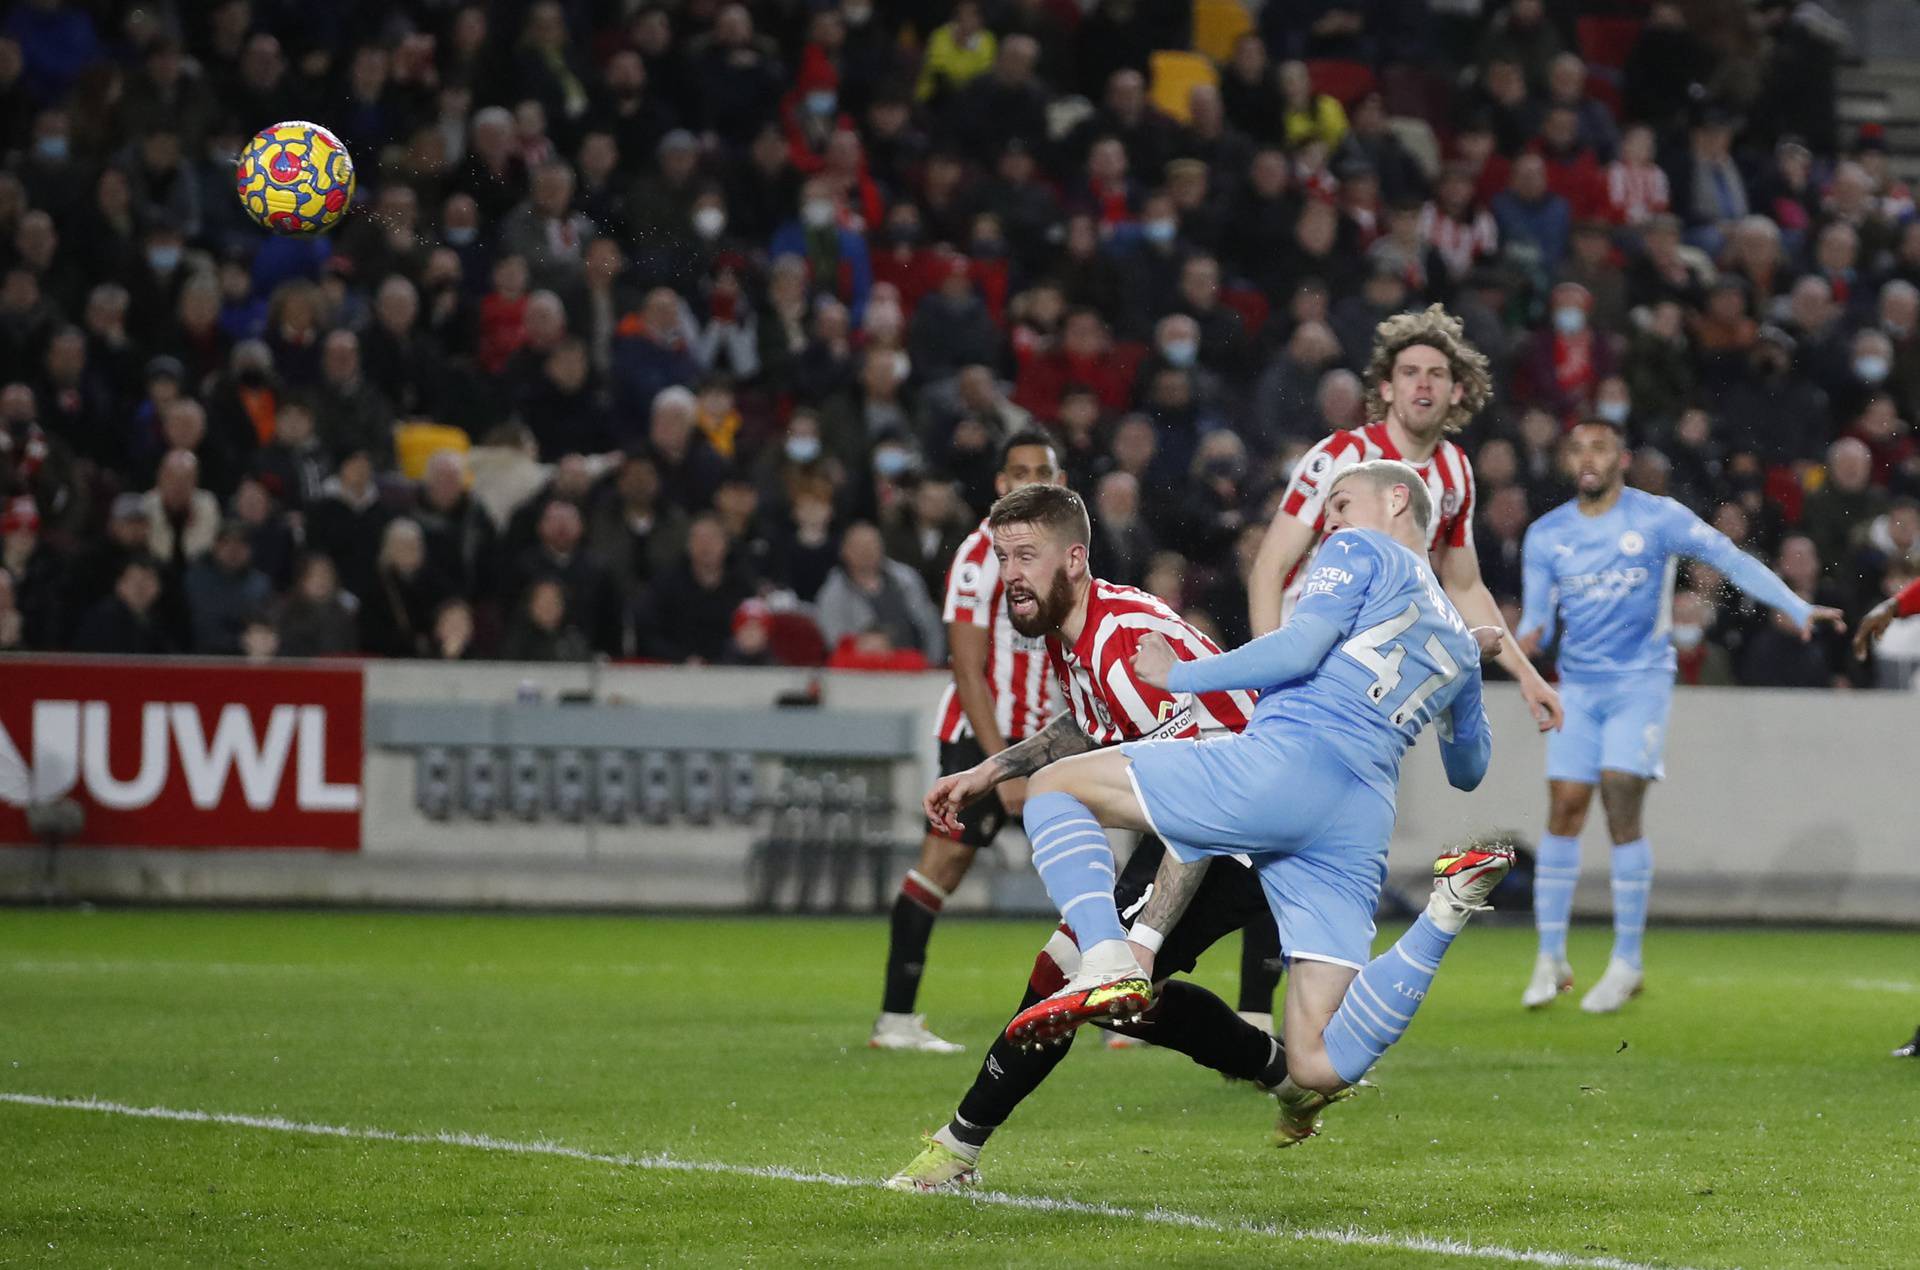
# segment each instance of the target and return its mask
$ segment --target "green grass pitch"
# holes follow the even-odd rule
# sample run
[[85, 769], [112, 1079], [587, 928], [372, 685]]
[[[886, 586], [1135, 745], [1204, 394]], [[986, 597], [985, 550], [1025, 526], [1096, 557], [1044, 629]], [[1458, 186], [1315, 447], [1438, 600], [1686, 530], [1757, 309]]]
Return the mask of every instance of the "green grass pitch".
[[[861, 1184], [899, 1167], [951, 1110], [1016, 996], [1045, 923], [946, 921], [936, 933], [922, 1001], [936, 1029], [971, 1046], [965, 1057], [880, 1054], [863, 1047], [879, 992], [885, 925], [879, 921], [9, 910], [0, 925], [0, 1265], [94, 1265], [1235, 1264], [1452, 1267], [1527, 1251], [1548, 1265], [1888, 1266], [1910, 1262], [1920, 1231], [1920, 1064], [1887, 1057], [1920, 1017], [1914, 938], [1889, 932], [1655, 930], [1647, 994], [1616, 1018], [1587, 1018], [1569, 1000], [1537, 1016], [1516, 1007], [1532, 948], [1529, 930], [1481, 923], [1457, 942], [1414, 1029], [1373, 1073], [1380, 1090], [1330, 1110], [1324, 1136], [1287, 1152], [1268, 1147], [1269, 1102], [1163, 1051], [1109, 1052], [1087, 1039], [987, 1149], [983, 1185], [1004, 1195], [1080, 1200], [1080, 1209], [891, 1194]], [[1605, 960], [1605, 932], [1576, 930], [1574, 962], [1588, 982]], [[1230, 994], [1238, 948], [1222, 946], [1201, 966], [1201, 980]], [[132, 1116], [127, 1107], [241, 1115], [245, 1123]], [[120, 1110], [23, 1103], [19, 1095], [116, 1104]]]

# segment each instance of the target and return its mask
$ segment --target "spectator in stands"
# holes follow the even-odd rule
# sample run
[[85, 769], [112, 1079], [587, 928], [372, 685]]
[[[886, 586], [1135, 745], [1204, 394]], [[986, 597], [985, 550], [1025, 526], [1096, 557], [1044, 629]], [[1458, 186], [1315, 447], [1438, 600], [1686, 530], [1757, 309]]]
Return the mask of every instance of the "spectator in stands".
[[643, 596], [634, 614], [640, 655], [673, 662], [708, 664], [719, 661], [726, 651], [734, 608], [752, 592], [749, 583], [729, 568], [727, 535], [717, 516], [707, 512], [693, 518], [688, 530], [686, 556], [678, 566]]
[[160, 619], [161, 571], [151, 558], [133, 556], [123, 566], [111, 593], [92, 607], [80, 622], [74, 643], [75, 651], [139, 656], [159, 655], [177, 651], [177, 645]]
[[[1818, 630], [1810, 640], [1772, 613], [1747, 642], [1742, 665], [1742, 682], [1763, 687], [1845, 687], [1848, 662], [1844, 637]], [[1821, 578], [1821, 558], [1812, 539], [1798, 534], [1783, 540], [1775, 569], [1801, 599], [1820, 605], [1840, 606], [1847, 598], [1831, 583]]]
[[1303, 61], [1289, 61], [1280, 66], [1277, 79], [1282, 101], [1281, 138], [1290, 150], [1317, 141], [1330, 152], [1339, 146], [1347, 134], [1348, 124], [1345, 109], [1331, 95], [1314, 91], [1308, 67]]
[[925, 475], [915, 484], [911, 498], [894, 510], [885, 523], [882, 540], [887, 558], [907, 565], [918, 574], [929, 596], [945, 595], [947, 570], [973, 526], [964, 514], [951, 481]]
[[184, 575], [185, 565], [212, 547], [221, 519], [218, 501], [212, 493], [199, 487], [199, 460], [188, 450], [172, 450], [160, 463], [154, 488], [145, 495], [144, 508], [148, 523], [147, 546], [156, 560]]
[[769, 580], [807, 603], [812, 603], [839, 558], [840, 540], [833, 527], [834, 509], [831, 484], [820, 476], [804, 476], [796, 480], [783, 520], [775, 525], [771, 538]]
[[840, 565], [829, 574], [816, 599], [821, 629], [830, 649], [842, 650], [844, 644], [863, 654], [882, 654], [916, 650], [928, 665], [940, 665], [945, 659], [945, 632], [921, 578], [911, 567], [886, 558], [880, 533], [871, 523], [859, 522], [850, 527], [842, 539]]
[[912, 317], [908, 345], [916, 372], [930, 380], [944, 380], [969, 364], [990, 364], [997, 361], [1001, 337], [974, 286], [968, 259], [956, 254], [946, 258], [938, 288], [921, 300]]
[[1806, 499], [1800, 524], [1818, 558], [1833, 561], [1847, 558], [1862, 541], [1874, 521], [1888, 509], [1887, 494], [1872, 484], [1873, 455], [1867, 444], [1856, 437], [1844, 437], [1834, 442], [1827, 453], [1827, 482]]
[[656, 287], [646, 295], [640, 314], [622, 319], [611, 353], [615, 440], [626, 445], [630, 439], [624, 430], [667, 389], [693, 382], [701, 371], [690, 350], [695, 332], [682, 300], [670, 287]]
[[431, 627], [437, 610], [453, 592], [448, 580], [432, 567], [422, 527], [413, 519], [402, 517], [390, 521], [385, 528], [376, 565], [374, 587], [362, 600], [359, 618], [361, 650], [377, 656], [402, 658], [426, 655], [430, 651]]
[[1558, 267], [1565, 255], [1571, 228], [1572, 212], [1566, 200], [1548, 189], [1544, 159], [1535, 154], [1523, 154], [1513, 162], [1508, 187], [1493, 198], [1491, 208], [1497, 224], [1504, 253], [1531, 269], [1550, 271]]
[[1676, 652], [1677, 669], [1676, 682], [1686, 686], [1731, 686], [1735, 681], [1732, 660], [1726, 648], [1710, 638], [1717, 614], [1710, 602], [1695, 590], [1680, 590], [1674, 596], [1670, 637]]
[[1502, 603], [1517, 602], [1521, 595], [1522, 573], [1521, 551], [1529, 514], [1526, 492], [1520, 485], [1510, 484], [1487, 492], [1483, 490], [1483, 509], [1474, 539], [1483, 577], [1494, 597]]
[[583, 546], [584, 524], [580, 507], [565, 497], [552, 497], [542, 507], [535, 529], [536, 541], [514, 561], [513, 575], [519, 582], [517, 590], [524, 600], [526, 590], [542, 579], [557, 579], [566, 590], [566, 614], [583, 631], [593, 649], [608, 656], [621, 656], [625, 647], [623, 595], [610, 568]]
[[570, 619], [566, 587], [556, 578], [538, 578], [529, 584], [520, 607], [509, 627], [501, 648], [501, 656], [507, 660], [537, 662], [582, 661], [589, 659], [592, 651], [586, 638]]
[[247, 526], [235, 519], [222, 523], [209, 553], [189, 566], [184, 580], [192, 630], [191, 651], [204, 654], [237, 655], [243, 651], [240, 640], [245, 627], [268, 608], [272, 598], [272, 585], [266, 574], [253, 567]]
[[22, 652], [30, 648], [25, 636], [25, 622], [16, 600], [16, 585], [10, 572], [0, 568], [0, 654]]
[[974, 0], [962, 0], [954, 6], [950, 21], [933, 30], [928, 40], [915, 90], [916, 99], [938, 101], [958, 92], [994, 65], [998, 43], [994, 33], [985, 27], [981, 5]]

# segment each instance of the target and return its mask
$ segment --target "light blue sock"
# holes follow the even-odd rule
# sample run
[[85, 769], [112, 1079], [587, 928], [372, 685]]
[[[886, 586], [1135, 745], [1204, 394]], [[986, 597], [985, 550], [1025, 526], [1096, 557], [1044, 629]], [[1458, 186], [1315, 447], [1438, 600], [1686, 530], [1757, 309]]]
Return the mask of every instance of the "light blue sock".
[[1536, 863], [1533, 903], [1540, 953], [1565, 960], [1568, 926], [1579, 873], [1579, 846], [1577, 837], [1547, 834], [1540, 839]]
[[1643, 837], [1630, 842], [1613, 846], [1611, 860], [1611, 877], [1615, 935], [1612, 956], [1637, 969], [1642, 965], [1642, 944], [1647, 918], [1652, 867], [1652, 854], [1647, 840]]
[[1034, 864], [1049, 895], [1074, 934], [1082, 952], [1103, 941], [1126, 938], [1113, 897], [1115, 878], [1113, 856], [1103, 830], [1086, 806], [1070, 794], [1051, 792], [1029, 797], [1024, 808], [1024, 825], [1033, 849]]
[[1427, 992], [1442, 957], [1455, 936], [1442, 929], [1424, 912], [1398, 942], [1360, 971], [1322, 1035], [1328, 1057], [1337, 1074], [1349, 1085], [1359, 1080], [1392, 1044], [1402, 1037]]

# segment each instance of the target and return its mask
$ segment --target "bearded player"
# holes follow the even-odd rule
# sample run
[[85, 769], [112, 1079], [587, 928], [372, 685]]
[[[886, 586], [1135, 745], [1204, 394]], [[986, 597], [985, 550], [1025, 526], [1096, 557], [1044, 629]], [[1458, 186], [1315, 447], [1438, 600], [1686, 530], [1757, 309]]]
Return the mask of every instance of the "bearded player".
[[[1434, 723], [1448, 780], [1463, 791], [1477, 788], [1491, 759], [1491, 736], [1482, 705], [1479, 666], [1483, 645], [1442, 591], [1428, 561], [1432, 514], [1425, 480], [1404, 462], [1376, 460], [1355, 465], [1332, 479], [1327, 498], [1328, 530], [1287, 625], [1226, 655], [1181, 658], [1157, 632], [1140, 639], [1130, 677], [1179, 694], [1260, 689], [1255, 716], [1243, 733], [1205, 741], [1141, 741], [1061, 760], [1034, 776], [1024, 818], [1040, 879], [1074, 933], [1081, 968], [1060, 991], [1018, 1014], [1006, 1031], [1011, 1040], [1052, 1040], [1089, 1021], [1135, 1014], [1151, 1001], [1150, 971], [1119, 917], [1103, 826], [1154, 832], [1183, 863], [1236, 852], [1253, 857], [1291, 964], [1283, 1034], [1289, 1075], [1275, 1092], [1282, 1105], [1277, 1136], [1301, 1140], [1317, 1131], [1319, 1109], [1351, 1088], [1409, 1026], [1451, 941], [1512, 866], [1510, 847], [1476, 847], [1440, 856], [1428, 907], [1399, 942], [1377, 959], [1370, 954], [1402, 759], [1424, 726]], [[1485, 631], [1488, 652], [1499, 634]]]
[[[1429, 548], [1433, 567], [1449, 599], [1470, 626], [1506, 630], [1498, 605], [1482, 579], [1472, 531], [1476, 497], [1472, 467], [1463, 449], [1451, 439], [1491, 400], [1489, 361], [1465, 337], [1460, 321], [1435, 304], [1422, 313], [1396, 315], [1379, 324], [1367, 373], [1366, 410], [1373, 423], [1325, 438], [1301, 458], [1263, 541], [1249, 581], [1250, 623], [1255, 636], [1275, 630], [1302, 586], [1301, 564], [1325, 529], [1328, 495], [1341, 473], [1358, 463], [1379, 458], [1410, 464], [1423, 481], [1433, 513]], [[1509, 636], [1502, 640], [1497, 662], [1517, 680], [1530, 711], [1543, 731], [1561, 726], [1560, 698]]]
[[[1213, 644], [1151, 594], [1091, 578], [1087, 565], [1089, 530], [1085, 504], [1067, 489], [1031, 485], [999, 500], [988, 516], [1014, 623], [1021, 632], [1044, 639], [1071, 706], [1036, 736], [938, 782], [925, 800], [929, 822], [949, 829], [961, 822], [966, 806], [1008, 780], [1021, 780], [1058, 758], [1129, 740], [1232, 733], [1243, 727], [1253, 707], [1249, 693], [1172, 694], [1134, 677], [1129, 657], [1149, 633], [1167, 636], [1179, 657], [1217, 653]], [[1191, 969], [1202, 952], [1227, 933], [1272, 921], [1256, 878], [1242, 861], [1180, 865], [1151, 837], [1142, 839], [1122, 873], [1115, 892], [1140, 958], [1153, 960], [1159, 979]], [[897, 1190], [943, 1190], [970, 1184], [985, 1142], [1064, 1059], [1067, 1047], [1021, 1045], [1001, 1034], [951, 1120], [928, 1139], [925, 1149], [887, 1183]], [[1187, 1054], [1202, 1065], [1271, 1090], [1286, 1078], [1285, 1050], [1263, 1030], [1237, 1017], [1224, 1001], [1194, 984], [1172, 980], [1137, 1022], [1117, 1026], [1119, 1031]], [[1036, 960], [1021, 1010], [1056, 990], [1078, 969], [1079, 956], [1070, 928], [1063, 923]]]
[[[949, 571], [943, 617], [947, 625], [952, 677], [935, 716], [942, 774], [961, 771], [1040, 731], [1059, 707], [1041, 640], [1019, 634], [1008, 619], [1005, 590], [985, 520], [958, 549]], [[979, 849], [991, 842], [1010, 818], [1019, 816], [1024, 799], [1024, 781], [1009, 781], [953, 824], [928, 826], [917, 867], [906, 873], [892, 910], [882, 1007], [868, 1043], [874, 1048], [956, 1054], [965, 1048], [934, 1035], [915, 1008], [931, 932], [945, 901], [966, 876]], [[1016, 434], [1005, 443], [994, 485], [999, 496], [1027, 484], [1058, 485], [1066, 479], [1051, 437], [1032, 430]]]

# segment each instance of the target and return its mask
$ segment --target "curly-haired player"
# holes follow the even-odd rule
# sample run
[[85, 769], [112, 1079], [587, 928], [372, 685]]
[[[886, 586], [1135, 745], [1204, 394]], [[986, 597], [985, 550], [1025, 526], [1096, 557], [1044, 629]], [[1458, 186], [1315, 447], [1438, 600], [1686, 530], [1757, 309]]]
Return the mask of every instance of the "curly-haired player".
[[[1366, 377], [1367, 426], [1327, 436], [1300, 460], [1264, 540], [1249, 584], [1251, 629], [1256, 636], [1277, 628], [1298, 587], [1300, 566], [1324, 529], [1326, 500], [1336, 477], [1355, 464], [1376, 459], [1397, 459], [1411, 465], [1425, 482], [1434, 509], [1430, 545], [1433, 566], [1448, 596], [1470, 626], [1504, 627], [1498, 605], [1482, 580], [1472, 535], [1476, 491], [1470, 461], [1449, 435], [1460, 431], [1490, 400], [1492, 388], [1488, 359], [1466, 339], [1460, 321], [1435, 304], [1423, 312], [1396, 315], [1379, 324]], [[1561, 726], [1560, 697], [1508, 637], [1497, 660], [1516, 679], [1542, 731]]]

